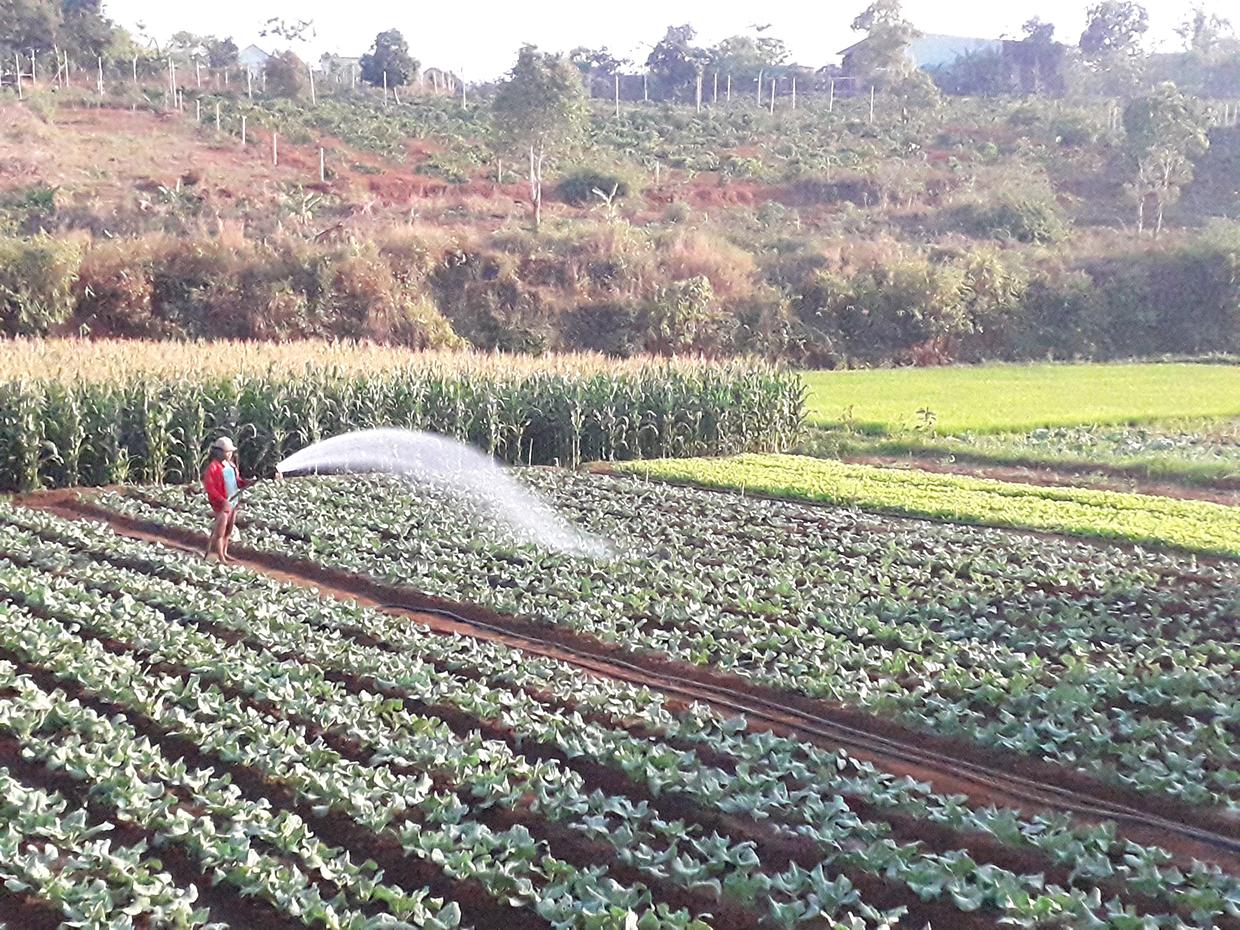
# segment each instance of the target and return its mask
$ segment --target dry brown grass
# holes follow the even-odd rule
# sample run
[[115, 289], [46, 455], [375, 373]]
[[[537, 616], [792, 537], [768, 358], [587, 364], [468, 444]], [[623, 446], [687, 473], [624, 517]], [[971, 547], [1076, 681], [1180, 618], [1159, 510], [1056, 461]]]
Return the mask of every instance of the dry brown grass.
[[710, 280], [715, 296], [724, 300], [745, 298], [751, 294], [755, 285], [757, 266], [753, 255], [723, 238], [698, 229], [685, 229], [666, 234], [659, 243], [658, 256], [659, 267], [673, 280], [685, 280], [702, 275]]

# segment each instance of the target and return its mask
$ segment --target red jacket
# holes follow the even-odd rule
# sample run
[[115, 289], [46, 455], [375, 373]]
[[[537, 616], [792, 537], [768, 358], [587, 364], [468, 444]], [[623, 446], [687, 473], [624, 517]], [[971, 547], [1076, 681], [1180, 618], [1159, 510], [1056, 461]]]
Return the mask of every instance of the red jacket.
[[[226, 504], [230, 503], [227, 499], [227, 490], [223, 475], [224, 460], [215, 459], [209, 463], [203, 475], [203, 483], [211, 508], [217, 513], [225, 509]], [[249, 486], [254, 482], [241, 478], [238, 469], [237, 482], [239, 490]], [[232, 468], [237, 469], [235, 463]]]

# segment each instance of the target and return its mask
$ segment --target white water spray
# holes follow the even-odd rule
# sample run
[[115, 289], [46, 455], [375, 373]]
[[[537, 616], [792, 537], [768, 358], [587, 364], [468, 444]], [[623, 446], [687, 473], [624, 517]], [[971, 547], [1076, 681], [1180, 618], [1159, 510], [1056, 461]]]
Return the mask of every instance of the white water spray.
[[466, 506], [475, 507], [486, 517], [510, 532], [517, 540], [569, 554], [603, 558], [612, 556], [611, 547], [604, 541], [573, 526], [532, 491], [518, 482], [494, 459], [465, 444], [437, 434], [399, 429], [373, 429], [343, 434], [318, 442], [289, 456], [277, 466], [277, 472], [284, 475], [381, 473], [394, 475], [439, 489]]

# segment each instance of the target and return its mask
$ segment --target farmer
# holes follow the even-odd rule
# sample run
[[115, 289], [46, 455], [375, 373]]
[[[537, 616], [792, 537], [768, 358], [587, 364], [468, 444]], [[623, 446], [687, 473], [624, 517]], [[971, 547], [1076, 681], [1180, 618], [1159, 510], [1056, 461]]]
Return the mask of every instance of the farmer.
[[254, 483], [241, 478], [234, 460], [236, 447], [229, 437], [220, 437], [211, 444], [209, 461], [203, 476], [203, 485], [214, 514], [213, 528], [203, 557], [210, 558], [213, 552], [220, 561], [226, 563], [231, 561], [228, 555], [228, 544], [235, 527], [236, 515], [240, 491]]

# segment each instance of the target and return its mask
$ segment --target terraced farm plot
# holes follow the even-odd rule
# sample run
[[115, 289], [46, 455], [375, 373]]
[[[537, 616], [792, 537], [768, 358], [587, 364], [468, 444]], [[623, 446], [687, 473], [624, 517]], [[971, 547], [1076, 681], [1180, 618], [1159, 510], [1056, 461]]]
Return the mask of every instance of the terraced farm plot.
[[750, 454], [723, 458], [666, 459], [615, 466], [628, 473], [731, 490], [967, 523], [1033, 529], [1174, 547], [1190, 551], [1240, 557], [1240, 509], [1211, 502], [1084, 488], [1043, 486], [958, 475], [944, 475], [914, 468], [877, 467], [869, 464], [845, 463], [800, 455]]
[[1089, 473], [1228, 489], [1240, 489], [1240, 364], [1149, 364], [998, 365], [958, 368], [817, 372], [807, 374], [810, 431], [801, 451], [825, 458], [899, 457], [915, 463], [928, 458], [968, 473], [967, 463], [1024, 466], [1071, 474]]
[[[436, 496], [384, 480], [304, 480], [262, 489], [247, 506], [243, 529], [246, 545], [513, 616], [728, 678], [839, 707], [954, 741], [953, 745], [1014, 752], [1138, 792], [1236, 813], [1240, 799], [1237, 611], [1240, 583], [1235, 561], [1202, 562], [1197, 558], [765, 500], [618, 478], [532, 470], [525, 479], [584, 526], [616, 542], [624, 554], [613, 562], [586, 561], [520, 547], [463, 521]], [[104, 506], [155, 524], [201, 530], [202, 517], [177, 489], [101, 497]]]
[[112, 926], [226, 927], [628, 928], [931, 927], [1235, 928], [1238, 874], [1126, 836], [1116, 826], [974, 803], [805, 740], [783, 737], [701, 704], [672, 707], [663, 695], [485, 640], [434, 634], [410, 618], [349, 605], [242, 570], [209, 565], [165, 547], [121, 539], [102, 527], [5, 506], [0, 512], [0, 826], [5, 847], [0, 919], [25, 928], [55, 927], [61, 920], [115, 920]]
[[808, 372], [810, 421], [823, 426], [851, 424], [878, 433], [892, 433], [920, 426], [927, 418], [918, 411], [932, 413], [932, 426], [945, 434], [1008, 432], [1040, 428], [1097, 424], [1136, 424], [1191, 417], [1240, 417], [1240, 366], [1227, 364], [1169, 363], [986, 365], [974, 367], [922, 368]]

